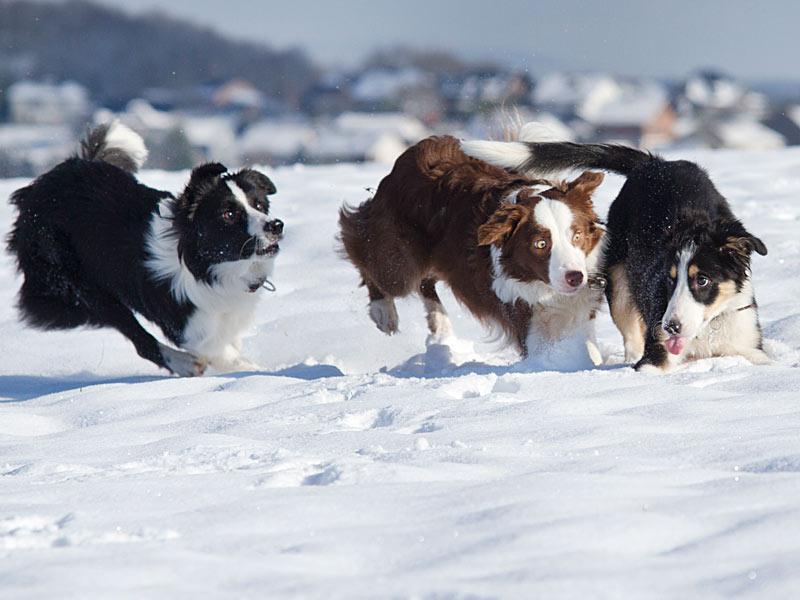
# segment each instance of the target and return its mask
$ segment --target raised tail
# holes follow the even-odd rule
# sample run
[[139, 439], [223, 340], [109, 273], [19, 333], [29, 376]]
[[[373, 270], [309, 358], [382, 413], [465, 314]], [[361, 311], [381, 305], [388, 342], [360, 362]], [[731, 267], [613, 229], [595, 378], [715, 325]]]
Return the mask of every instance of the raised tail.
[[479, 140], [461, 142], [461, 149], [467, 154], [514, 172], [536, 178], [553, 178], [571, 170], [582, 169], [595, 169], [613, 172], [627, 176], [635, 168], [647, 162], [660, 159], [652, 154], [626, 146], [610, 144], [586, 144], [545, 141], [541, 142], [525, 141], [508, 142]]
[[80, 158], [87, 160], [103, 161], [134, 174], [146, 161], [148, 153], [143, 140], [138, 134], [126, 126], [115, 120], [107, 124], [100, 125], [91, 130], [81, 142], [79, 153]]

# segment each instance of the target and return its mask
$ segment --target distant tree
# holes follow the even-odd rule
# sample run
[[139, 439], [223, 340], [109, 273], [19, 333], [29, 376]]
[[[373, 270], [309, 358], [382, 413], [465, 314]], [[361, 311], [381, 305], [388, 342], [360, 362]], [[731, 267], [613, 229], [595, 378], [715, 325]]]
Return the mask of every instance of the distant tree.
[[147, 88], [188, 90], [204, 83], [225, 81], [237, 77], [245, 78], [269, 97], [278, 99], [290, 107], [297, 107], [304, 92], [318, 81], [318, 74], [305, 54], [297, 50], [276, 51], [257, 44], [231, 41], [208, 29], [204, 29], [161, 14], [130, 16], [117, 10], [78, 0], [60, 3], [31, 2], [0, 0], [0, 64], [25, 64], [29, 66], [17, 76], [40, 79], [49, 78], [59, 81], [72, 79], [86, 86], [97, 100], [110, 107], [120, 107]]
[[499, 70], [498, 66], [490, 62], [468, 62], [445, 50], [425, 49], [420, 50], [406, 46], [396, 46], [388, 48], [380, 49], [369, 56], [364, 65], [365, 68], [401, 69], [411, 67], [444, 76], [456, 76], [471, 72], [482, 71], [495, 72]]

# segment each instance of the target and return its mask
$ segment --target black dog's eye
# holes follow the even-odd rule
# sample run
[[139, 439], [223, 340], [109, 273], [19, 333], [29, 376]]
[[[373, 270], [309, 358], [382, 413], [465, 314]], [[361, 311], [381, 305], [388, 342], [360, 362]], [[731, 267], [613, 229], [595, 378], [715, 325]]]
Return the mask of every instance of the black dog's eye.
[[706, 287], [709, 283], [710, 281], [706, 276], [702, 275], [698, 275], [695, 280], [696, 285], [699, 287]]
[[255, 203], [254, 208], [259, 211], [263, 213], [267, 213], [267, 207], [266, 203], [259, 201]]
[[233, 210], [228, 209], [228, 210], [223, 211], [221, 216], [224, 221], [229, 222], [233, 221], [235, 214]]

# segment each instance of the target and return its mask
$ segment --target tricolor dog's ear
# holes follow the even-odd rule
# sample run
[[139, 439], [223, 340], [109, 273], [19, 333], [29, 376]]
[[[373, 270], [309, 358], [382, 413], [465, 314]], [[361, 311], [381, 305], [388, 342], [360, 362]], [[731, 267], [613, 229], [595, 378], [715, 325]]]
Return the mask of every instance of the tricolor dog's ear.
[[748, 256], [754, 251], [763, 256], [768, 254], [767, 248], [764, 243], [757, 237], [745, 232], [742, 236], [731, 236], [727, 238], [722, 248], [723, 251], [732, 252], [737, 252]]
[[591, 195], [597, 187], [601, 184], [604, 179], [604, 172], [585, 171], [578, 177], [574, 180], [568, 183], [566, 194], [567, 198], [576, 199], [583, 199], [591, 201]]
[[493, 213], [489, 220], [478, 228], [477, 235], [477, 246], [484, 246], [503, 241], [510, 237], [518, 226], [527, 216], [528, 208], [515, 204], [503, 204]]

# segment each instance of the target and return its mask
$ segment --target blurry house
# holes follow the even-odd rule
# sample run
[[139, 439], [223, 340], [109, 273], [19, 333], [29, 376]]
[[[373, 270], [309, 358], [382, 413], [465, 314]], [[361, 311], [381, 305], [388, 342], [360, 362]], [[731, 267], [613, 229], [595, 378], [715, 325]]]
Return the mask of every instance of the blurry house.
[[9, 177], [26, 177], [37, 176], [51, 168], [75, 152], [77, 145], [77, 132], [72, 126], [64, 125], [15, 123], [0, 124], [0, 178]]
[[669, 103], [666, 89], [652, 81], [633, 84], [618, 85], [613, 93], [606, 93], [602, 98], [590, 97], [579, 104], [576, 112], [592, 129], [593, 140], [608, 142], [620, 142], [636, 146], [651, 148], [663, 146], [671, 142], [675, 136], [674, 128], [677, 116]]
[[429, 135], [429, 131], [420, 120], [404, 113], [379, 113], [375, 114], [347, 112], [332, 120], [315, 128], [314, 140], [304, 150], [304, 160], [311, 163], [323, 163], [343, 161], [366, 161], [393, 162], [406, 148]]
[[349, 93], [357, 110], [368, 112], [378, 111], [395, 112], [404, 112], [426, 123], [435, 123], [443, 118], [445, 111], [444, 103], [434, 74], [415, 67], [408, 67], [398, 69], [376, 68], [368, 70], [358, 76], [353, 83]]
[[238, 141], [239, 154], [241, 163], [251, 165], [270, 165], [291, 164], [301, 159], [305, 148], [314, 141], [314, 130], [306, 121], [264, 120], [249, 125], [241, 134]]
[[773, 111], [762, 123], [766, 126], [780, 134], [784, 139], [787, 145], [800, 145], [800, 105], [787, 105]]
[[710, 147], [750, 150], [765, 150], [780, 149], [786, 145], [786, 140], [782, 135], [758, 121], [757, 119], [745, 115], [716, 122], [711, 128]]
[[733, 78], [714, 71], [702, 71], [691, 75], [675, 89], [672, 102], [680, 118], [688, 117], [708, 120], [743, 114], [760, 119], [765, 117], [769, 106], [769, 100], [765, 95], [751, 90]]
[[38, 82], [29, 80], [23, 80], [10, 85], [7, 91], [7, 98], [10, 120], [15, 123], [38, 124], [63, 124], [76, 125], [86, 120], [91, 113], [91, 106], [88, 90], [76, 82], [68, 81], [58, 84]]
[[529, 106], [531, 102], [531, 92], [533, 85], [529, 77], [525, 74], [487, 71], [489, 72], [468, 73], [460, 76], [450, 76], [442, 80], [440, 84], [441, 93], [445, 101], [448, 114], [452, 116], [460, 116], [467, 115], [496, 106], [514, 107]]
[[313, 117], [328, 115], [334, 116], [353, 108], [354, 104], [350, 91], [350, 79], [344, 74], [336, 72], [323, 74], [318, 83], [308, 89], [301, 101], [301, 106], [304, 112]]
[[765, 95], [751, 90], [740, 82], [723, 74], [712, 71], [702, 71], [691, 75], [675, 89], [672, 102], [679, 120], [677, 141], [673, 146], [682, 148], [693, 147], [749, 149], [756, 150], [781, 148], [787, 144], [787, 138], [780, 132], [761, 122], [768, 117], [769, 100]]
[[553, 73], [540, 78], [532, 93], [532, 102], [536, 108], [553, 114], [561, 120], [565, 122], [575, 118], [579, 107], [583, 106], [585, 110], [593, 110], [595, 106], [600, 106], [619, 97], [622, 92], [619, 84], [612, 76], [596, 73], [581, 73], [577, 74]]
[[380, 107], [388, 109], [399, 107], [398, 100], [404, 91], [420, 89], [431, 86], [433, 82], [430, 75], [417, 68], [410, 67], [401, 69], [389, 69], [381, 68], [368, 70], [358, 76], [352, 86], [351, 93], [353, 100], [367, 108], [375, 108]]
[[106, 122], [116, 118], [133, 129], [143, 137], [149, 152], [147, 167], [156, 169], [177, 170], [190, 168], [200, 161], [218, 161], [232, 167], [238, 162], [237, 139], [236, 131], [238, 120], [237, 115], [224, 114], [197, 114], [180, 111], [162, 111], [155, 108], [147, 101], [142, 99], [136, 99], [129, 102], [122, 113], [114, 113], [106, 109], [97, 110], [94, 118], [95, 122]]
[[221, 162], [227, 165], [234, 165], [239, 157], [236, 146], [236, 136], [237, 119], [233, 116], [224, 114], [202, 115], [187, 114], [181, 117], [182, 129], [192, 148], [202, 154], [204, 160]]
[[669, 98], [665, 87], [653, 81], [617, 78], [609, 75], [596, 73], [576, 74], [555, 73], [544, 77], [537, 84], [532, 95], [536, 107], [553, 115], [573, 130], [582, 141], [612, 141], [647, 147], [658, 147], [670, 142], [674, 137], [675, 114], [669, 103]]

